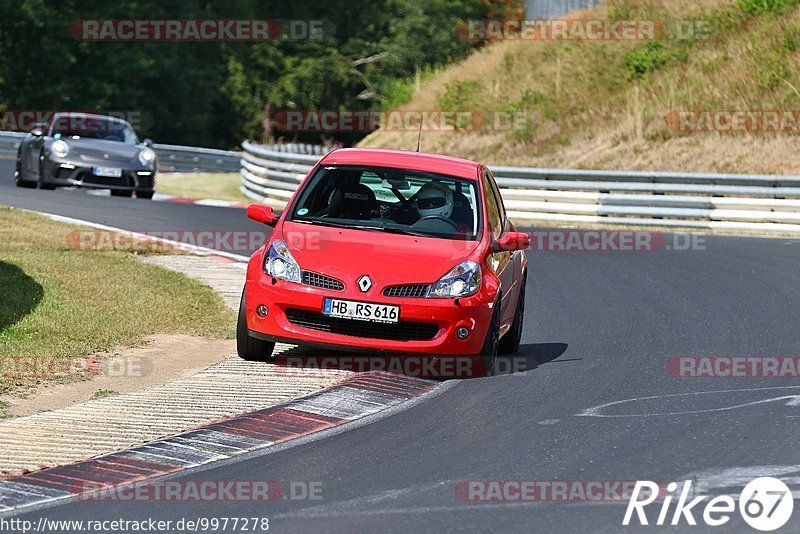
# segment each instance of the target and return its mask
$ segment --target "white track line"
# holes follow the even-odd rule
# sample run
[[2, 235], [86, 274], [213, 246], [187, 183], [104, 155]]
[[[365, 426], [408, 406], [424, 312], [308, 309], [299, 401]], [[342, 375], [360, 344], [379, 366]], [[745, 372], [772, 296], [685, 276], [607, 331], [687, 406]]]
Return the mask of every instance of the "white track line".
[[240, 266], [245, 269], [250, 257], [198, 246], [139, 233], [78, 219], [32, 210], [16, 208], [11, 208], [21, 211], [38, 214], [58, 222], [63, 222], [69, 224], [88, 227], [118, 233], [125, 236], [134, 237], [141, 240], [152, 241], [169, 245], [178, 249], [203, 255], [219, 256], [234, 260], [245, 265]]

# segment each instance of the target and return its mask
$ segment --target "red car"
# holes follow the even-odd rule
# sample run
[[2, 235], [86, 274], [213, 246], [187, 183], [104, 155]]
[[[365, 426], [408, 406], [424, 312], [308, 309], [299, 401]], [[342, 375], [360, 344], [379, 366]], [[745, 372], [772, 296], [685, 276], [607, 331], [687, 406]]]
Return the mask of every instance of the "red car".
[[528, 235], [518, 232], [507, 218], [499, 190], [489, 169], [482, 164], [446, 156], [400, 151], [365, 149], [343, 149], [329, 153], [312, 169], [280, 216], [267, 206], [250, 205], [247, 217], [275, 228], [266, 245], [250, 258], [237, 327], [238, 355], [247, 360], [269, 360], [277, 342], [330, 349], [428, 356], [469, 356], [491, 372], [498, 352], [517, 352], [523, 328]]

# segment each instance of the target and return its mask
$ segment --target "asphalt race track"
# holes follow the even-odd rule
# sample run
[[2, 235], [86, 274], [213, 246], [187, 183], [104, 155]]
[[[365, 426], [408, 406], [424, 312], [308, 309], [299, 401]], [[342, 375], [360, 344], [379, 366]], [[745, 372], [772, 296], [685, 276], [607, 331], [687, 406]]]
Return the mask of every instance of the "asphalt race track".
[[[164, 231], [184, 232], [213, 231], [259, 232], [265, 227], [249, 220], [241, 209], [159, 202], [121, 197], [98, 197], [82, 191], [59, 189], [52, 191], [16, 188], [13, 181], [14, 159], [0, 159], [0, 204], [80, 219], [108, 226], [137, 232]], [[249, 256], [253, 251], [231, 249], [225, 251]]]
[[[773, 473], [795, 481], [795, 498], [800, 494], [800, 396], [798, 378], [676, 378], [667, 371], [667, 360], [677, 356], [797, 356], [800, 352], [800, 240], [707, 236], [702, 250], [679, 251], [579, 253], [529, 252], [528, 310], [522, 351], [515, 357], [529, 368], [527, 372], [446, 383], [441, 393], [407, 409], [343, 431], [324, 433], [315, 440], [182, 476], [194, 480], [267, 480], [321, 482], [322, 500], [304, 501], [193, 503], [77, 502], [25, 513], [24, 519], [171, 519], [207, 517], [269, 517], [274, 532], [614, 532], [661, 531], [662, 527], [621, 527], [627, 503], [466, 502], [457, 496], [458, 482], [474, 480], [609, 481], [715, 479], [711, 492], [737, 494], [750, 479]], [[42, 191], [13, 188], [11, 160], [0, 160], [0, 204], [49, 212], [128, 229], [254, 230], [241, 210], [92, 196], [77, 191]], [[678, 531], [754, 532], [736, 513], [725, 528], [688, 527], [684, 521]], [[785, 532], [800, 532], [800, 514], [797, 509]], [[629, 399], [633, 401], [606, 407], [600, 406]], [[655, 522], [658, 505], [648, 515]], [[702, 509], [694, 516], [702, 524]]]

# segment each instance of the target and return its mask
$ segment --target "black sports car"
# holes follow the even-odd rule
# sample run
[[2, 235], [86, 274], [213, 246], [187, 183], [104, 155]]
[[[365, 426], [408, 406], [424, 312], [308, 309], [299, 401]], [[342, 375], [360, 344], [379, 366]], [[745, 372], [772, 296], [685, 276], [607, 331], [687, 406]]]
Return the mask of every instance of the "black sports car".
[[53, 116], [51, 123], [34, 127], [20, 144], [16, 160], [15, 181], [17, 186], [53, 189], [57, 186], [69, 186], [110, 189], [113, 196], [131, 196], [135, 190], [137, 198], [152, 199], [158, 162], [150, 140], [140, 142], [132, 126], [126, 121], [112, 117], [82, 113], [58, 113]]

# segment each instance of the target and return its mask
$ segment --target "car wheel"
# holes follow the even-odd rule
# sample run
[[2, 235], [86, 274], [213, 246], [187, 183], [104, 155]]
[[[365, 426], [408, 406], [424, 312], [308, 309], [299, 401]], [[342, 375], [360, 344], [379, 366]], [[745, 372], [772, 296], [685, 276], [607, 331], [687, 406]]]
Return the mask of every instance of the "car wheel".
[[245, 294], [244, 290], [241, 298], [237, 324], [237, 330], [236, 334], [237, 348], [238, 355], [243, 359], [249, 361], [269, 361], [273, 359], [272, 354], [276, 343], [255, 338], [249, 335], [247, 324], [245, 309]]
[[40, 163], [39, 171], [39, 175], [36, 186], [37, 184], [38, 189], [45, 190], [55, 190], [55, 185], [47, 183], [43, 180], [44, 176], [43, 169], [42, 165]]
[[140, 199], [152, 199], [154, 195], [154, 191], [137, 191], [136, 193], [136, 197]]
[[522, 283], [517, 308], [512, 326], [501, 340], [499, 348], [501, 354], [509, 354], [518, 352], [520, 345], [524, 323], [526, 288], [526, 278], [524, 277]]
[[46, 183], [42, 181], [42, 178], [40, 177], [37, 183], [37, 185], [38, 189], [45, 190], [53, 190], [55, 189], [55, 185]]
[[21, 172], [21, 164], [19, 159], [17, 159], [15, 165], [15, 185], [18, 187], [23, 187], [28, 188], [35, 187], [35, 182], [31, 182], [23, 179]]
[[111, 196], [120, 197], [126, 197], [130, 198], [131, 197], [133, 192], [129, 190], [111, 190]]
[[499, 297], [494, 307], [494, 311], [491, 321], [480, 355], [481, 374], [487, 376], [493, 372], [497, 357], [499, 346], [500, 324], [500, 316], [501, 300]]

